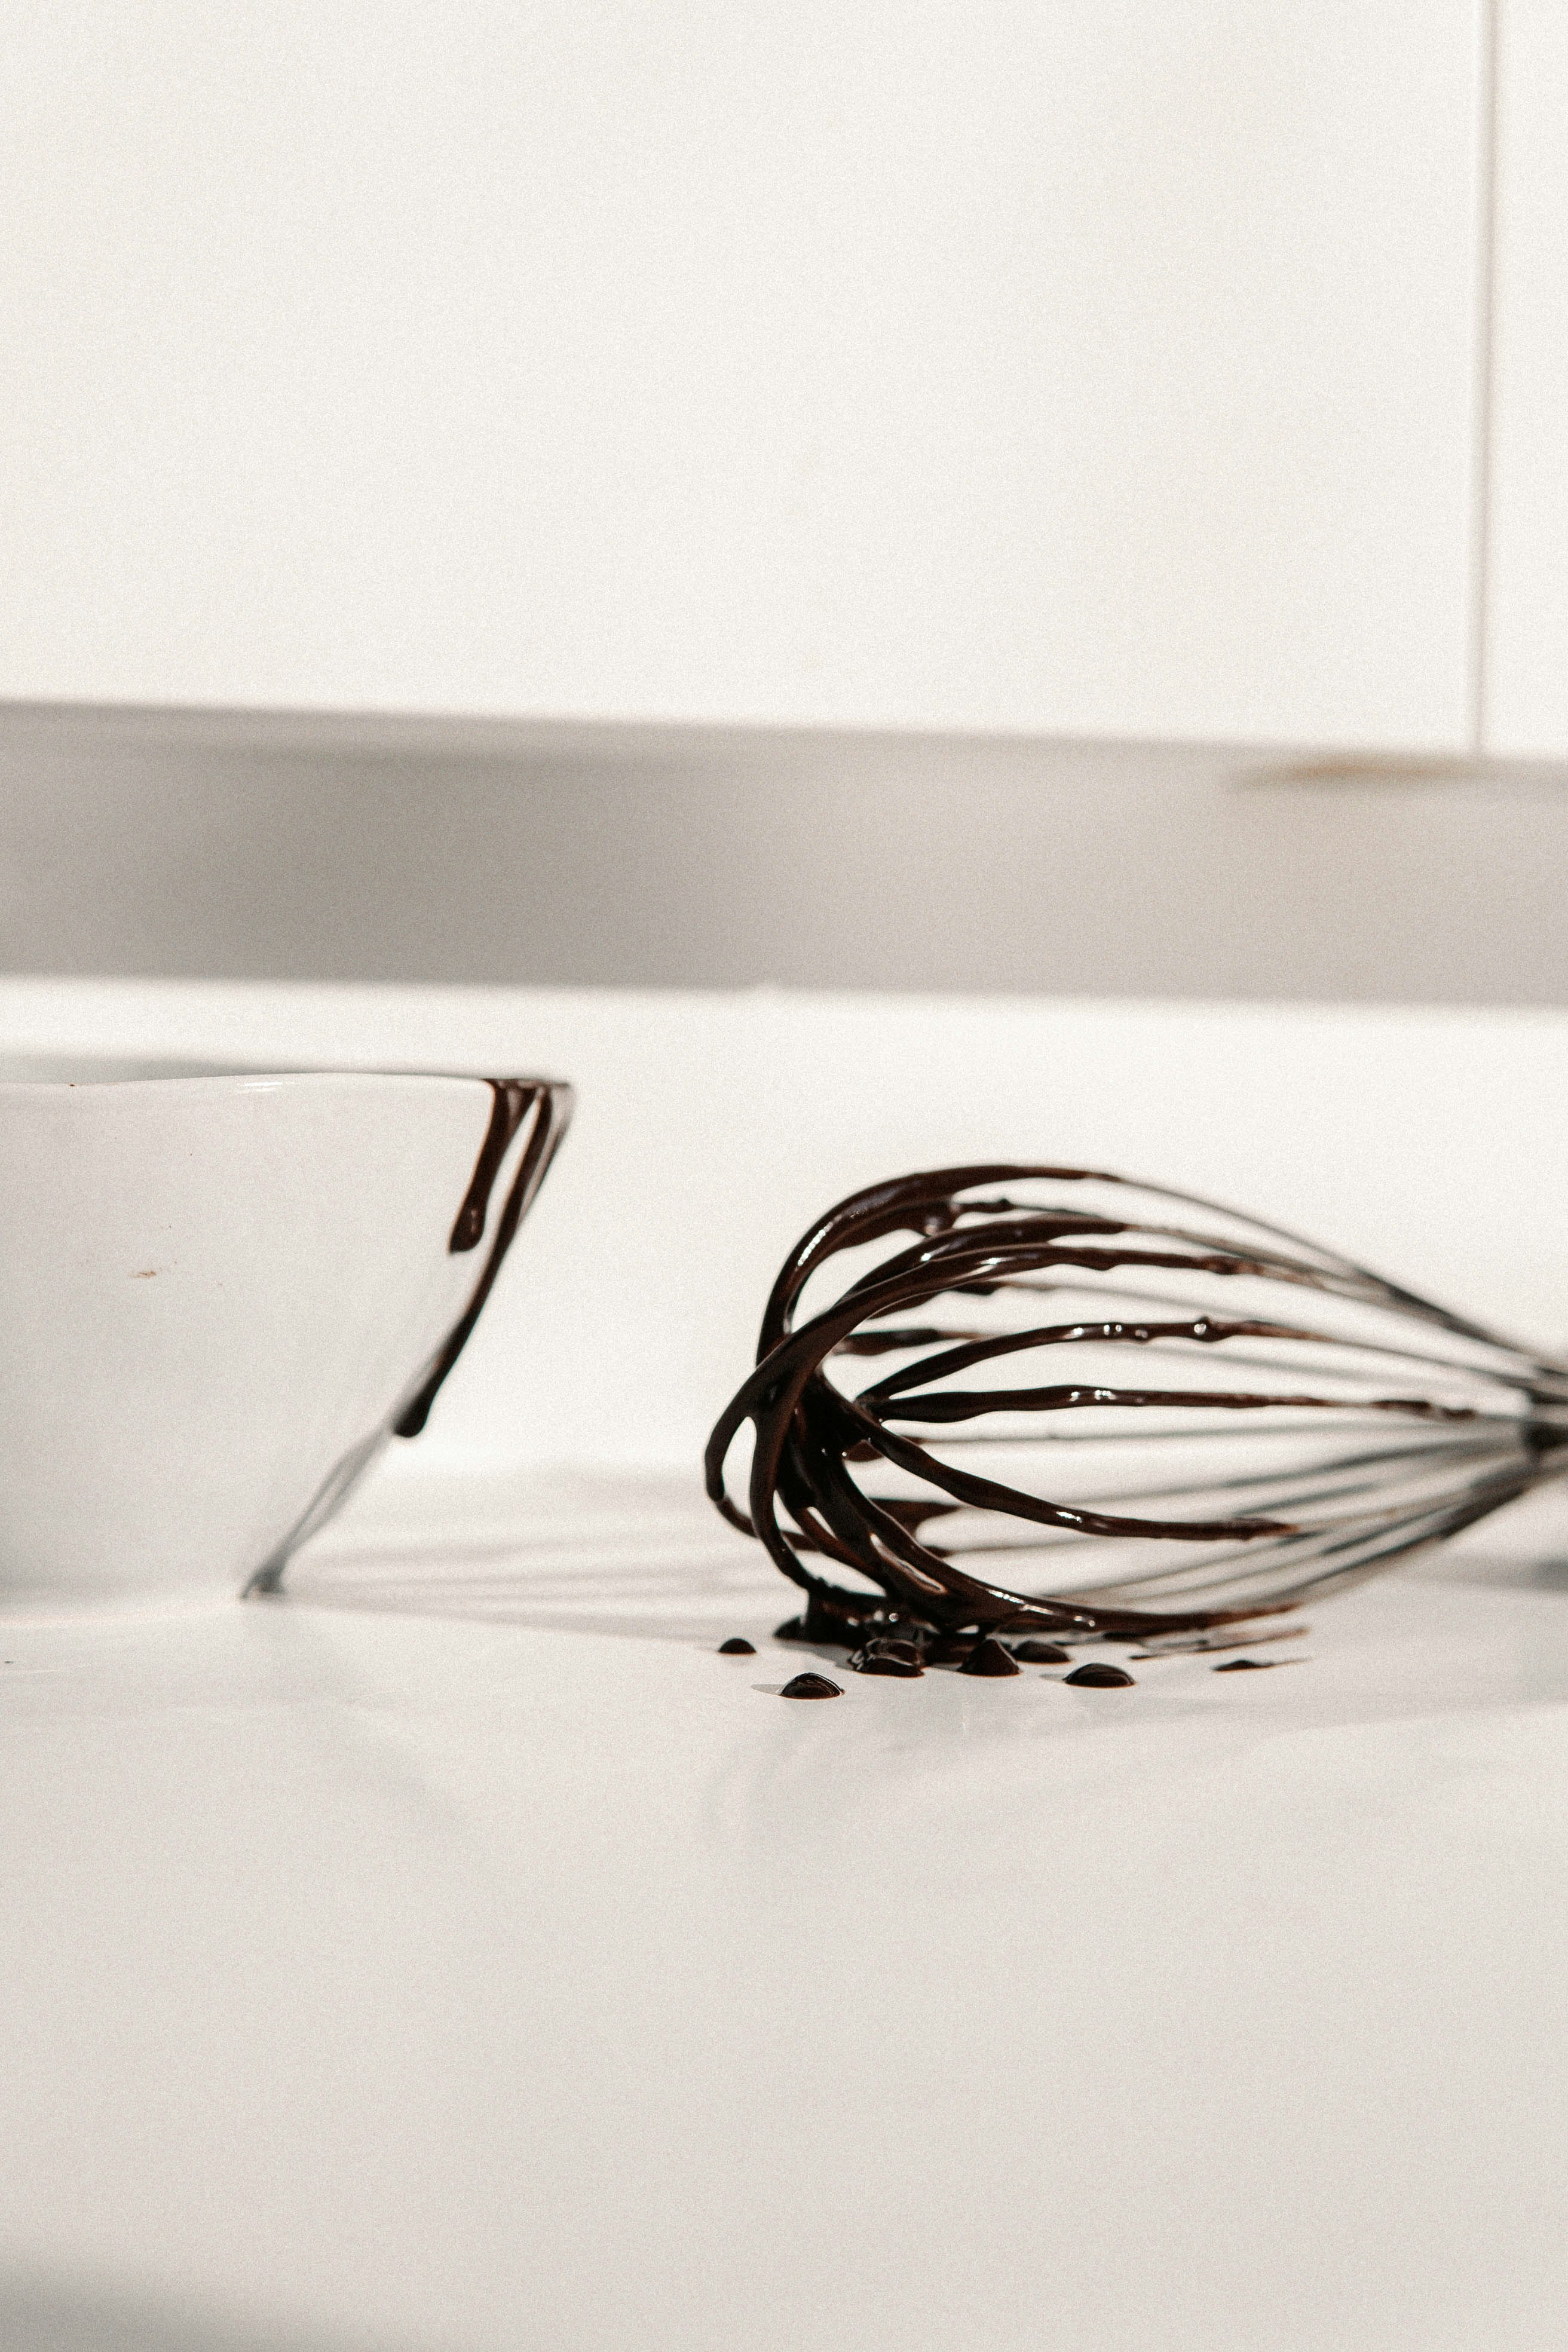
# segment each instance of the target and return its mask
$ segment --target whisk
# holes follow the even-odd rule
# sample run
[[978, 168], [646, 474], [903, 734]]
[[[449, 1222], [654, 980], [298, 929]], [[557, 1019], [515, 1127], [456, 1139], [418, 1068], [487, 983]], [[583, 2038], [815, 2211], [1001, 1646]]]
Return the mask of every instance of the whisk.
[[[1568, 1467], [1568, 1368], [1288, 1232], [1194, 1196], [1093, 1171], [999, 1163], [913, 1174], [860, 1191], [821, 1217], [786, 1258], [763, 1315], [754, 1370], [717, 1423], [706, 1455], [708, 1494], [809, 1595], [803, 1633], [852, 1643], [888, 1631], [1178, 1633], [1270, 1613], [1362, 1580], [1457, 1532]], [[731, 1498], [726, 1467], [745, 1423], [754, 1432], [746, 1507]], [[856, 1573], [855, 1587], [831, 1581], [830, 1564]]]

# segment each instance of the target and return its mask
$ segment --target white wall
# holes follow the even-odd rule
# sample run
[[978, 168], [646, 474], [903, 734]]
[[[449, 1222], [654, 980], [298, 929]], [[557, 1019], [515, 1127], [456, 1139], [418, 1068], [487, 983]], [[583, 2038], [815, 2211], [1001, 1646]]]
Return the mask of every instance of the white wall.
[[1469, 727], [1482, 0], [58, 0], [9, 12], [0, 82], [1, 695], [82, 700], [775, 721], [1463, 749]]
[[1495, 341], [1485, 718], [1488, 747], [1507, 752], [1563, 754], [1568, 747], [1568, 12], [1558, 0], [1500, 0], [1497, 139]]

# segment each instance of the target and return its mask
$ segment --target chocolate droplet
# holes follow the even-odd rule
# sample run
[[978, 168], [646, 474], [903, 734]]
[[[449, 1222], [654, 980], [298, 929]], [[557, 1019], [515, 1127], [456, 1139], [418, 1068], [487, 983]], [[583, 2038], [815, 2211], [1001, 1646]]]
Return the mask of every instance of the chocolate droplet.
[[746, 1638], [736, 1636], [725, 1640], [719, 1647], [719, 1655], [755, 1655], [755, 1646]]
[[808, 1672], [796, 1675], [784, 1686], [780, 1695], [785, 1697], [800, 1699], [822, 1699], [842, 1695], [841, 1687], [825, 1676]]
[[1211, 1669], [1215, 1672], [1258, 1671], [1268, 1670], [1275, 1667], [1310, 1662], [1299, 1658], [1260, 1661], [1248, 1657], [1226, 1661]]
[[986, 1637], [978, 1643], [961, 1665], [959, 1671], [965, 1675], [994, 1677], [1015, 1675], [1021, 1671], [1016, 1659], [1001, 1642], [993, 1637]]
[[1040, 1638], [1029, 1637], [1014, 1643], [1011, 1646], [1014, 1657], [1024, 1664], [1040, 1664], [1069, 1663], [1070, 1653], [1057, 1644]]
[[915, 1644], [894, 1639], [882, 1639], [870, 1642], [852, 1655], [849, 1662], [852, 1670], [859, 1673], [915, 1679], [923, 1674], [923, 1662]]
[[1134, 1678], [1121, 1668], [1107, 1664], [1089, 1662], [1079, 1667], [1063, 1678], [1067, 1684], [1093, 1687], [1115, 1687], [1133, 1685]]

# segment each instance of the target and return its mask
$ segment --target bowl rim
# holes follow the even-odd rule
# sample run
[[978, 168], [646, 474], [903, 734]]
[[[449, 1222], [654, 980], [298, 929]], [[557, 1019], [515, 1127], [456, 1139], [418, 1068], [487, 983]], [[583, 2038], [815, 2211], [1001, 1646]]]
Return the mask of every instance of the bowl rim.
[[79, 1095], [98, 1097], [155, 1090], [160, 1093], [203, 1089], [245, 1092], [343, 1082], [478, 1085], [494, 1089], [513, 1087], [544, 1087], [569, 1097], [575, 1092], [572, 1081], [538, 1072], [437, 1069], [393, 1065], [289, 1065], [258, 1064], [230, 1067], [196, 1064], [187, 1070], [159, 1066], [138, 1073], [134, 1062], [158, 1063], [155, 1055], [123, 1057], [129, 1066], [124, 1072], [69, 1077], [63, 1067], [76, 1061], [91, 1072], [97, 1064], [119, 1062], [120, 1055], [39, 1054], [38, 1062], [62, 1065], [59, 1074], [33, 1076], [4, 1075], [8, 1057], [0, 1053], [0, 1097]]

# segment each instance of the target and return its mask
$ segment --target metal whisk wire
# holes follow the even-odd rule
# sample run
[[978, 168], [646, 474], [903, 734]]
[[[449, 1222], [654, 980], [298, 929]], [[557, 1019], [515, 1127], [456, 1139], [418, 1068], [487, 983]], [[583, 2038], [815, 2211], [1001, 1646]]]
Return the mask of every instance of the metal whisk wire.
[[[827, 1213], [790, 1253], [767, 1304], [753, 1371], [716, 1424], [706, 1456], [709, 1495], [810, 1595], [818, 1622], [853, 1629], [893, 1618], [937, 1628], [1184, 1631], [1274, 1611], [1361, 1579], [1453, 1534], [1568, 1466], [1568, 1368], [1290, 1233], [1195, 1196], [1091, 1170], [1000, 1164], [937, 1171], [868, 1188]], [[745, 1423], [754, 1432], [746, 1508], [730, 1496], [726, 1465]], [[805, 1314], [805, 1299], [848, 1268], [848, 1284]], [[891, 1368], [855, 1387], [863, 1360], [888, 1359]], [[831, 1561], [865, 1580], [847, 1589], [822, 1573]]]

